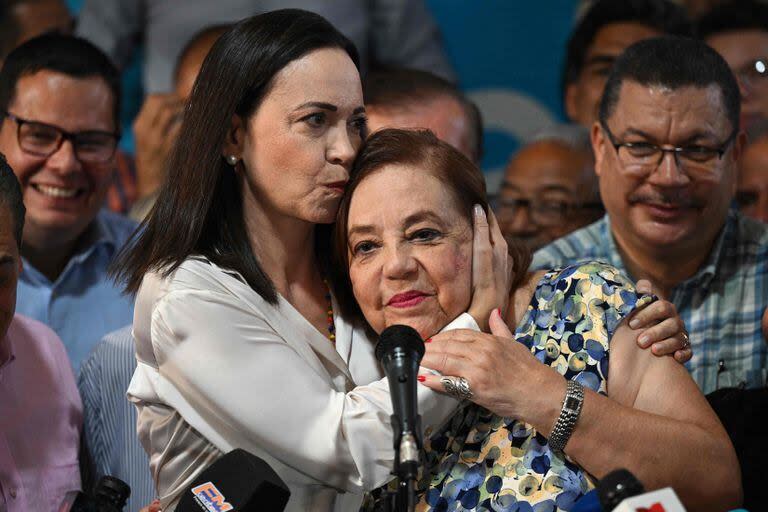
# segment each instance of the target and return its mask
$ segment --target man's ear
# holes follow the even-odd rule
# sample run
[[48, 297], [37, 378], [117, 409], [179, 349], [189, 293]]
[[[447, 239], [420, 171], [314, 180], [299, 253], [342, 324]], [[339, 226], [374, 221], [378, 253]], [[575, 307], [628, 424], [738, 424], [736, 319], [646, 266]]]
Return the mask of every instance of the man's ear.
[[735, 196], [737, 190], [739, 175], [741, 171], [740, 166], [748, 141], [748, 137], [744, 131], [739, 131], [733, 143], [732, 154], [732, 172], [734, 173], [732, 183], [731, 197]]
[[222, 155], [224, 158], [233, 155], [239, 159], [242, 157], [243, 149], [246, 133], [244, 120], [240, 116], [233, 114], [229, 128], [227, 131], [224, 143], [222, 147]]
[[601, 168], [603, 164], [604, 156], [604, 151], [606, 142], [606, 138], [599, 121], [595, 121], [592, 126], [590, 135], [595, 162], [595, 174], [600, 177], [602, 170]]

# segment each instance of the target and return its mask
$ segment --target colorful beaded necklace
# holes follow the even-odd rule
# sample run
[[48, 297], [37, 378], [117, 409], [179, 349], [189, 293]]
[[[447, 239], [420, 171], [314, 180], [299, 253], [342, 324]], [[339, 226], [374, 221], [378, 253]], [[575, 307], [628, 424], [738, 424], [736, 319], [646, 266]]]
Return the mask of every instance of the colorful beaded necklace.
[[324, 284], [325, 282], [327, 292], [325, 296], [327, 303], [327, 317], [329, 336], [331, 343], [335, 345], [336, 340], [335, 331], [335, 325], [333, 313], [333, 308], [332, 299], [331, 295], [330, 288], [326, 279], [324, 279]]

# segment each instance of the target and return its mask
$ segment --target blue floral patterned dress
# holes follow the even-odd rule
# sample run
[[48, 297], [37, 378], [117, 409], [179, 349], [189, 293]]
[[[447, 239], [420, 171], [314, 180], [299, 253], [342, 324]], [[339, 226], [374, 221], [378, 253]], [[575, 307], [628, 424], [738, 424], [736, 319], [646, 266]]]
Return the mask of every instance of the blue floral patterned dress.
[[[551, 452], [546, 438], [529, 424], [510, 418], [502, 418], [471, 403], [456, 414], [445, 428], [425, 441], [427, 470], [421, 486], [425, 491], [416, 509], [420, 511], [489, 511], [532, 512], [568, 511], [581, 496], [595, 486], [590, 476], [561, 453]], [[539, 361], [552, 367], [566, 378], [578, 381], [587, 388], [605, 395], [609, 356], [609, 343], [618, 324], [635, 309], [651, 301], [651, 297], [637, 295], [633, 284], [614, 267], [600, 263], [585, 263], [549, 272], [539, 282], [526, 312], [515, 332], [515, 340], [527, 346]]]

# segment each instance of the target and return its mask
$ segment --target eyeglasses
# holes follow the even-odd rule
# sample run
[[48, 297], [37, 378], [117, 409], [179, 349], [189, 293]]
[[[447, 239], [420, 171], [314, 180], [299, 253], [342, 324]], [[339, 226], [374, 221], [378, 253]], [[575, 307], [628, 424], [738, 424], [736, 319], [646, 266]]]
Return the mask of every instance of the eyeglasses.
[[768, 86], [768, 63], [768, 59], [764, 58], [757, 58], [738, 69], [733, 71], [744, 88], [751, 92], [757, 88]]
[[494, 203], [494, 207], [500, 219], [512, 219], [525, 207], [538, 225], [545, 226], [551, 226], [563, 223], [571, 216], [583, 210], [592, 210], [603, 211], [603, 205], [599, 202], [574, 203], [561, 200], [541, 198], [528, 199], [524, 198], [509, 198], [497, 197]]
[[72, 143], [77, 159], [84, 163], [104, 163], [110, 160], [115, 152], [119, 136], [115, 133], [95, 130], [72, 133], [52, 125], [20, 118], [8, 112], [4, 112], [1, 114], [17, 124], [17, 138], [19, 146], [26, 153], [40, 157], [47, 157], [59, 150], [64, 140], [68, 140]]
[[666, 152], [672, 154], [679, 169], [692, 177], [711, 177], [717, 173], [717, 164], [737, 135], [739, 129], [734, 129], [727, 139], [718, 147], [711, 147], [696, 145], [681, 147], [663, 148], [658, 145], [647, 142], [617, 142], [606, 123], [601, 122], [602, 127], [616, 152], [625, 172], [632, 174], [651, 174], [660, 164]]

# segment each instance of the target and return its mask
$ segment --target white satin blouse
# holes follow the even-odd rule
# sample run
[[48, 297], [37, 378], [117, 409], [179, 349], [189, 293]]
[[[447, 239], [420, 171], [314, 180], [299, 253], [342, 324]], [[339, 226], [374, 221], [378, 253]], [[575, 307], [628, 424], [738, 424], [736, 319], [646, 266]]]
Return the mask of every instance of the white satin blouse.
[[[155, 274], [147, 274], [137, 295], [133, 328], [138, 365], [127, 393], [138, 409], [138, 435], [150, 458], [150, 465], [163, 510], [173, 510], [181, 493], [205, 467], [233, 448], [242, 448], [264, 459], [290, 487], [291, 497], [286, 511], [357, 511], [364, 492], [386, 483], [393, 464], [392, 432], [389, 419], [392, 412], [389, 388], [373, 353], [374, 343], [363, 331], [335, 313], [336, 347], [281, 296], [277, 306], [269, 305], [235, 273], [226, 271], [203, 259], [189, 258], [166, 280]], [[419, 411], [424, 428], [438, 428], [455, 410], [458, 402], [419, 386]], [[471, 316], [463, 314], [446, 328], [477, 328]]]

